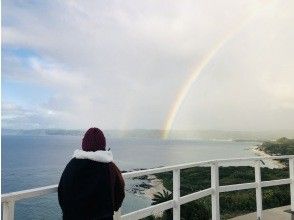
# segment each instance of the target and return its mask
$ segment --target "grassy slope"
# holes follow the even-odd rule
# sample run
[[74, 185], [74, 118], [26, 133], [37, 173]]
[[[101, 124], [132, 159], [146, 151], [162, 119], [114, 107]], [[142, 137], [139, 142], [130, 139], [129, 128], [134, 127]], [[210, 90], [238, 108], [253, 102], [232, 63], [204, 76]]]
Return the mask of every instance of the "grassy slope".
[[[255, 189], [250, 190], [245, 190], [225, 193], [221, 193], [220, 196], [221, 211], [222, 219], [226, 219], [246, 213], [256, 211], [255, 194]], [[209, 188], [210, 186], [210, 167], [196, 167], [191, 169], [181, 170], [181, 196], [204, 189]], [[247, 166], [245, 167], [220, 167], [220, 185], [225, 185], [249, 182], [254, 182], [254, 168]], [[268, 187], [263, 189], [263, 208], [266, 209], [290, 204], [290, 198], [289, 185], [284, 186]], [[264, 142], [260, 147], [260, 149], [271, 155], [294, 154], [294, 140], [282, 138], [274, 142]], [[288, 168], [276, 169], [262, 168], [262, 181], [277, 179], [288, 178], [289, 176], [289, 172]], [[170, 171], [169, 173], [157, 174], [157, 177], [163, 180], [164, 186], [168, 189], [172, 191], [172, 174]], [[196, 202], [200, 203], [201, 207], [205, 208], [210, 212], [211, 205], [209, 196]]]
[[284, 137], [274, 141], [268, 141], [259, 146], [259, 149], [271, 155], [294, 155], [294, 139], [288, 139]]

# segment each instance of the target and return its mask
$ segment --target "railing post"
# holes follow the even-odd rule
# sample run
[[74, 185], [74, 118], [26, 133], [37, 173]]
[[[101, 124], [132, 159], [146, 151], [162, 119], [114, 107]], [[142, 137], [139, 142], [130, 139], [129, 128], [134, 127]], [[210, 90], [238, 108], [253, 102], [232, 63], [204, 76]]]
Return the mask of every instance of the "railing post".
[[14, 218], [14, 206], [15, 202], [14, 201], [10, 201], [8, 202], [4, 202], [3, 205], [3, 220], [13, 220]]
[[291, 211], [294, 212], [294, 159], [292, 158], [290, 158], [289, 161], [289, 174], [291, 182], [290, 185], [290, 189], [291, 205]]
[[116, 212], [115, 212], [113, 217], [115, 217], [112, 219], [117, 220], [121, 220], [121, 209], [120, 209]]
[[173, 212], [173, 220], [180, 220], [180, 201], [179, 203], [180, 195], [180, 171], [179, 169], [175, 169], [174, 171], [173, 169], [173, 199], [174, 203]]
[[212, 220], [220, 220], [220, 214], [219, 197], [219, 170], [218, 163], [214, 162], [211, 166], [211, 188], [213, 189], [211, 198], [212, 206]]
[[256, 205], [257, 211], [256, 209], [257, 219], [260, 220], [262, 219], [262, 197], [261, 180], [261, 173], [260, 164], [260, 160], [256, 161], [255, 162], [255, 174], [256, 192]]

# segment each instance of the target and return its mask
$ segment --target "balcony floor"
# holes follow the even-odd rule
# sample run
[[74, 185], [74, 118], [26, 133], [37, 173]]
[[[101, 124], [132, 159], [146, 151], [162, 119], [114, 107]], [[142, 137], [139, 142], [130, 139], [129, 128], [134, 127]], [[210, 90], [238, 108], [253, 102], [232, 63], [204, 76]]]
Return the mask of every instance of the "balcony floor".
[[[294, 220], [294, 214], [292, 214], [286, 211], [290, 211], [290, 206], [282, 206], [284, 207], [280, 207], [272, 209], [264, 210], [263, 212], [263, 216], [262, 220]], [[251, 213], [249, 214], [237, 217], [230, 219], [231, 220], [256, 220], [256, 213]]]

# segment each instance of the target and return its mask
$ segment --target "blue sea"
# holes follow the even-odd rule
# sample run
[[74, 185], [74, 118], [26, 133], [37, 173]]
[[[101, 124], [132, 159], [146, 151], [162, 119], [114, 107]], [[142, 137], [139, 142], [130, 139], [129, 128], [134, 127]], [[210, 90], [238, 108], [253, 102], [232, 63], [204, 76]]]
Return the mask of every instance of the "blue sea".
[[[74, 150], [80, 148], [82, 136], [43, 135], [34, 136], [26, 135], [4, 135], [2, 138], [2, 176], [1, 180], [2, 186], [2, 193], [10, 192], [45, 186], [58, 183], [64, 167], [71, 158]], [[154, 168], [154, 167], [214, 159], [255, 156], [249, 148], [259, 143], [255, 142], [244, 142], [208, 140], [166, 140], [146, 138], [107, 138], [107, 146], [111, 148], [116, 163], [121, 170], [130, 171], [136, 169]], [[16, 202], [15, 213], [15, 219], [24, 220], [31, 219], [61, 219], [61, 211], [59, 207], [56, 193], [36, 198], [27, 199]], [[144, 196], [135, 195], [128, 191], [124, 202], [121, 212], [126, 213], [151, 205], [151, 200]], [[131, 188], [135, 181], [127, 181], [126, 189]]]

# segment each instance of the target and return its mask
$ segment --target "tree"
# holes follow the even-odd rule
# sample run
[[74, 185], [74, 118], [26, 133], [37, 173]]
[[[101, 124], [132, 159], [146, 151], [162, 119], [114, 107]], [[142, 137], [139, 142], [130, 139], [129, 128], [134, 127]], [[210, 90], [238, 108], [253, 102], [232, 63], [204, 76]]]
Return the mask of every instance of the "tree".
[[[163, 192], [159, 192], [154, 195], [152, 200], [152, 202], [153, 200], [152, 205], [160, 204], [160, 203], [168, 201], [173, 199], [172, 193], [168, 192], [167, 190], [163, 190]], [[165, 211], [164, 211], [161, 219], [164, 220], [172, 220], [172, 210], [170, 209]]]
[[172, 195], [173, 194], [167, 191], [168, 190], [163, 190], [163, 192], [159, 192], [154, 195], [152, 200], [152, 202], [153, 200], [152, 205], [160, 204], [160, 203], [168, 201], [173, 199]]

